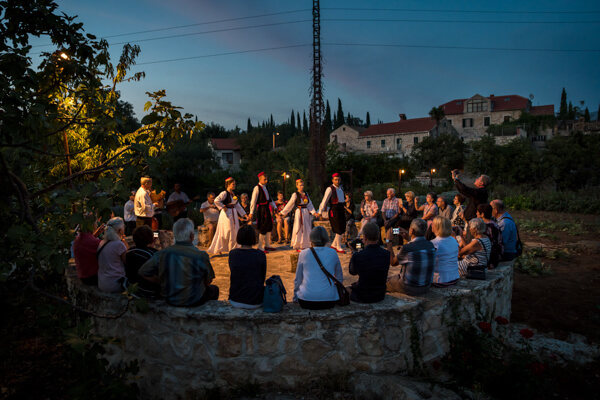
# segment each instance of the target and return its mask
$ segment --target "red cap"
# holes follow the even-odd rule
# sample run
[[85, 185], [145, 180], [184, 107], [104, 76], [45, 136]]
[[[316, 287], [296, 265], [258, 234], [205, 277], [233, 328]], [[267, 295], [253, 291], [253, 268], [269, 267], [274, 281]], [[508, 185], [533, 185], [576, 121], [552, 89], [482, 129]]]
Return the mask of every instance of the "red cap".
[[266, 175], [265, 174], [264, 170], [263, 172], [261, 172], [256, 176], [260, 178], [262, 175]]
[[229, 177], [225, 180], [226, 182], [231, 180], [235, 180], [233, 177]]
[[300, 181], [304, 181], [303, 180], [302, 178], [298, 178], [297, 180], [296, 178], [296, 182]]
[[338, 177], [340, 177], [339, 173], [336, 173], [332, 174], [332, 176], [333, 178]]

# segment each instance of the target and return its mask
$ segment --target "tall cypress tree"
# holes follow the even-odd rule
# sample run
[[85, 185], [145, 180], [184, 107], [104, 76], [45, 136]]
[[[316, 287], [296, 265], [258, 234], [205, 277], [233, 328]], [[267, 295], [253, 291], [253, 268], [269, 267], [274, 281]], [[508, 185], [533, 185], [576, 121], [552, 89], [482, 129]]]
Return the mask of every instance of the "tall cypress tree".
[[302, 132], [301, 122], [302, 122], [300, 118], [299, 112], [297, 112], [297, 126], [298, 124], [297, 128], [298, 132]]
[[336, 129], [342, 125], [344, 124], [344, 114], [343, 112], [341, 100], [338, 98], [338, 106], [336, 122], [334, 129]]
[[295, 130], [295, 115], [293, 110], [292, 110], [290, 119], [290, 123], [293, 133]]
[[271, 129], [274, 129], [275, 126], [273, 116], [271, 113], [270, 118], [269, 124]]
[[575, 111], [571, 102], [569, 100], [567, 115], [567, 119], [573, 120], [574, 118], [575, 120]]
[[309, 132], [308, 122], [306, 117], [306, 113], [304, 110], [303, 115], [303, 131], [304, 135], [308, 136]]
[[252, 119], [248, 118], [247, 125], [247, 133], [250, 133], [253, 128], [252, 125], [251, 120]]
[[370, 120], [370, 114], [367, 110], [366, 116], [366, 120], [365, 127], [367, 127], [367, 128], [371, 125]]
[[590, 115], [588, 107], [586, 107], [584, 112], [584, 116], [585, 122], [590, 122]]
[[558, 117], [561, 119], [565, 119], [568, 117], [567, 102], [567, 95], [564, 87], [563, 87], [560, 104], [559, 113]]
[[323, 123], [324, 127], [325, 133], [328, 134], [332, 131], [331, 112], [330, 106], [328, 101], [327, 99], [326, 105], [324, 121]]

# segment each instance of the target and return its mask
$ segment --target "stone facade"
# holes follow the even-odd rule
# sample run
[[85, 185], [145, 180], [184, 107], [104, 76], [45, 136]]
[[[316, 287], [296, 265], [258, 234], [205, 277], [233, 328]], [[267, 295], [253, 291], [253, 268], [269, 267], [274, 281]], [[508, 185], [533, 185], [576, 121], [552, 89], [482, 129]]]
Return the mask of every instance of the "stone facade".
[[[179, 308], [166, 305], [164, 301], [150, 302], [150, 310], [145, 315], [131, 310], [118, 319], [94, 319], [95, 333], [102, 336], [119, 338], [119, 344], [108, 344], [106, 356], [112, 364], [136, 359], [140, 362], [139, 385], [142, 398], [197, 398], [213, 387], [234, 387], [247, 382], [294, 388], [331, 373], [396, 374], [406, 372], [418, 363], [439, 359], [449, 351], [448, 332], [450, 324], [473, 324], [485, 317], [510, 316], [513, 276], [512, 264], [503, 264], [490, 272], [486, 281], [461, 280], [454, 288], [433, 289], [426, 295], [415, 297], [389, 293], [383, 302], [372, 304], [358, 304], [321, 311], [302, 310], [297, 304], [288, 304], [281, 313], [265, 313], [261, 310], [243, 310], [234, 308], [226, 301], [212, 301], [198, 308]], [[72, 265], [66, 273], [71, 298], [79, 306], [106, 314], [118, 312], [126, 306], [127, 300], [123, 295], [104, 293], [81, 284]]]
[[359, 139], [358, 141], [359, 135], [366, 129], [363, 127], [359, 127], [351, 126], [344, 124], [339, 127], [330, 134], [330, 143], [337, 143], [339, 150], [343, 152], [350, 151], [356, 151], [360, 149]]

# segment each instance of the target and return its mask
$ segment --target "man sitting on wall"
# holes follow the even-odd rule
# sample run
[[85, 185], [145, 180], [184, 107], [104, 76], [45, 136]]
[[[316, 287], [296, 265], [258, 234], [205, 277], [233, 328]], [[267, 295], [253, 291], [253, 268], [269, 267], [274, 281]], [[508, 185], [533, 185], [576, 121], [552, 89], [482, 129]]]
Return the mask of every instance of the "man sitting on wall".
[[411, 223], [409, 231], [405, 238], [411, 240], [402, 247], [398, 255], [394, 256], [393, 247], [391, 241], [386, 244], [391, 256], [391, 266], [403, 265], [402, 272], [398, 275], [388, 278], [387, 287], [388, 292], [397, 292], [409, 295], [420, 295], [426, 293], [430, 288], [433, 279], [436, 251], [434, 245], [424, 237], [427, 230], [427, 223], [422, 219], [414, 219]]
[[491, 202], [492, 210], [492, 215], [496, 220], [502, 234], [503, 247], [504, 251], [501, 261], [513, 261], [517, 256], [517, 251], [516, 247], [517, 243], [517, 228], [513, 218], [506, 210], [505, 204], [502, 200], [496, 199]]
[[219, 295], [219, 288], [211, 283], [215, 275], [207, 253], [198, 249], [194, 244], [196, 236], [193, 222], [186, 217], [177, 221], [173, 226], [173, 234], [175, 241], [175, 245], [166, 248], [155, 253], [139, 270], [139, 276], [151, 282], [160, 284], [161, 294], [170, 305], [177, 306], [199, 306], [210, 300], [217, 300]]

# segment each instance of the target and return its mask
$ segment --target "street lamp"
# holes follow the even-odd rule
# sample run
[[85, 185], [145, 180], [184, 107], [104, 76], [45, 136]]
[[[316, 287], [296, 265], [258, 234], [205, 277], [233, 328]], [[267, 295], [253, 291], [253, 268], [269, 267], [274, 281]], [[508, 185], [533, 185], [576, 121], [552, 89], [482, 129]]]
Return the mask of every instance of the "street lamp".
[[406, 173], [405, 172], [405, 170], [401, 169], [399, 171], [399, 198], [402, 195], [401, 190], [401, 184], [402, 174]]
[[287, 172], [283, 171], [275, 171], [273, 172], [280, 173], [283, 178], [283, 189], [284, 197], [286, 197], [286, 191], [285, 187], [286, 185], [286, 179], [289, 179], [290, 177], [290, 176]]
[[275, 149], [275, 137], [279, 135], [278, 131], [276, 134], [274, 131], [273, 136], [273, 149]]
[[430, 190], [431, 190], [433, 186], [432, 183], [432, 179], [433, 175], [436, 171], [435, 168], [432, 168], [430, 171], [430, 184], [429, 186]]

